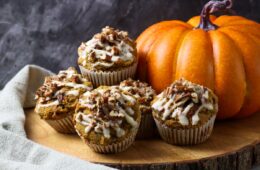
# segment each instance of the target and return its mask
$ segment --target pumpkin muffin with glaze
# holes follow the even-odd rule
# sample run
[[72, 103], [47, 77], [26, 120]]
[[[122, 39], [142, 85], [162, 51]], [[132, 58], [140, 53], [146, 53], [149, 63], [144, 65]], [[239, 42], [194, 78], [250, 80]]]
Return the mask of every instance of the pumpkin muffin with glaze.
[[162, 139], [171, 144], [182, 145], [188, 145], [197, 144], [203, 142], [208, 139], [211, 134], [218, 109], [218, 100], [216, 95], [209, 89], [200, 85], [181, 79], [176, 81], [164, 90], [161, 94], [157, 96], [153, 102], [152, 106], [153, 112], [153, 116]]
[[78, 134], [81, 138], [93, 151], [101, 153], [115, 153], [123, 151], [127, 149], [134, 141], [140, 124], [141, 118], [138, 101], [129, 93], [124, 92], [120, 90], [118, 86], [100, 86], [100, 87], [90, 92], [87, 92], [82, 95], [77, 106], [75, 115], [74, 116], [75, 128]]
[[73, 122], [73, 116], [78, 100], [79, 96], [85, 92], [93, 89], [92, 84], [87, 78], [83, 78], [82, 75], [78, 74], [75, 68], [71, 67], [66, 70], [61, 71], [56, 75], [46, 77], [44, 83], [36, 92], [35, 98], [37, 101], [35, 111], [38, 115], [48, 123], [57, 131], [63, 133], [75, 133]]
[[96, 88], [100, 85], [113, 85], [117, 84], [121, 81], [126, 79], [130, 77], [134, 77], [136, 71], [137, 63], [136, 45], [134, 41], [129, 38], [127, 32], [116, 29], [107, 26], [103, 28], [101, 33], [94, 35], [92, 39], [86, 42], [83, 42], [78, 49], [78, 56], [79, 54], [78, 63], [80, 68], [83, 75], [89, 78], [93, 83]]
[[140, 139], [145, 139], [150, 138], [155, 136], [156, 132], [155, 124], [152, 115], [151, 101], [153, 100], [156, 95], [155, 91], [147, 83], [139, 81], [140, 80], [133, 80], [129, 78], [129, 79], [122, 81], [119, 86], [120, 89], [129, 93], [130, 93], [138, 100], [141, 113], [141, 123], [137, 134], [137, 138]]

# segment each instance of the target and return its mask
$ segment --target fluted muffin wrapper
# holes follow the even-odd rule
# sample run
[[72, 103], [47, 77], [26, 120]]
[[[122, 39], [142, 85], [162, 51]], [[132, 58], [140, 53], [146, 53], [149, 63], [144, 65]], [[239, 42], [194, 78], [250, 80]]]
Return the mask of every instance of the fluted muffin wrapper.
[[158, 129], [160, 135], [162, 139], [168, 143], [175, 145], [192, 145], [201, 143], [207, 140], [210, 136], [212, 132], [216, 116], [217, 115], [213, 115], [207, 122], [202, 125], [198, 127], [184, 129], [180, 129], [170, 128], [163, 124], [155, 118], [156, 125]]
[[76, 133], [74, 126], [73, 120], [73, 116], [71, 115], [70, 115], [66, 117], [61, 119], [55, 120], [48, 119], [44, 120], [53, 128], [58, 132], [62, 133], [71, 134]]
[[146, 113], [148, 114], [142, 114], [140, 126], [138, 131], [137, 136], [136, 138], [139, 139], [149, 139], [154, 137], [156, 133], [156, 127], [152, 114]]
[[137, 62], [132, 65], [128, 67], [121, 69], [117, 71], [97, 71], [89, 70], [84, 67], [80, 65], [79, 66], [82, 75], [86, 77], [93, 83], [94, 87], [97, 87], [101, 85], [115, 85], [120, 83], [120, 82], [129, 78], [134, 78], [136, 72], [137, 66]]
[[90, 149], [94, 151], [94, 152], [101, 153], [105, 154], [116, 153], [122, 152], [129, 148], [133, 143], [135, 140], [138, 129], [139, 128], [137, 128], [133, 130], [133, 131], [128, 137], [121, 141], [116, 143], [104, 146], [105, 145], [100, 145], [91, 143], [88, 141], [78, 133], [80, 137], [84, 142], [85, 143], [90, 147]]

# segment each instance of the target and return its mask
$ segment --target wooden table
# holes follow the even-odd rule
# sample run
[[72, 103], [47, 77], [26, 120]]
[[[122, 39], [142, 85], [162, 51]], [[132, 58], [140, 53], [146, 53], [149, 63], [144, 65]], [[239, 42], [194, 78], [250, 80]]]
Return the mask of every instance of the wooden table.
[[249, 169], [254, 165], [260, 163], [260, 114], [256, 114], [248, 118], [241, 120], [237, 120], [218, 122], [215, 125], [212, 136], [205, 143], [193, 146], [174, 146], [166, 143], [159, 139], [136, 141], [127, 151], [116, 154], [98, 154], [91, 151], [80, 139], [77, 135], [67, 135], [58, 133], [54, 130], [46, 123], [39, 118], [32, 110], [26, 110], [26, 121], [25, 126], [28, 138], [38, 143], [64, 153], [78, 157], [78, 158], [92, 162], [104, 164], [123, 169], [177, 169], [181, 170], [196, 169], [208, 169], [212, 170], [221, 169], [239, 169], [243, 170]]

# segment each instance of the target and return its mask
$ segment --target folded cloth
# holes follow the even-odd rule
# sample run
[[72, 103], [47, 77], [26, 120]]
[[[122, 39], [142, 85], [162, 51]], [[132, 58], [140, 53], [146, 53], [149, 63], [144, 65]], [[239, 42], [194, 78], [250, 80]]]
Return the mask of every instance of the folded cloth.
[[26, 138], [26, 134], [24, 128], [25, 117], [24, 108], [29, 108], [35, 106], [34, 95], [36, 90], [43, 82], [45, 76], [53, 74], [51, 72], [37, 66], [29, 65], [23, 68], [11, 81], [10, 80], [1, 92], [0, 90], [0, 169], [22, 169], [26, 170], [35, 169], [51, 169], [74, 170], [87, 169], [104, 170], [113, 169], [102, 165], [99, 165], [78, 159], [74, 157], [63, 154], [50, 149], [33, 142]]

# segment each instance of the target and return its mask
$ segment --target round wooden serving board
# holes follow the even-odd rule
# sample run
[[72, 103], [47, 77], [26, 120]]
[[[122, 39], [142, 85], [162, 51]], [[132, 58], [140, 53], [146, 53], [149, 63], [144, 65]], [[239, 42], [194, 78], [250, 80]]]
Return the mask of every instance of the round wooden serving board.
[[78, 157], [78, 158], [92, 162], [104, 164], [122, 169], [180, 169], [178, 170], [187, 169], [226, 169], [230, 170], [235, 169], [250, 169], [252, 166], [260, 163], [260, 114], [256, 114], [248, 118], [241, 120], [237, 120], [218, 122], [215, 125], [212, 136], [205, 143], [193, 146], [174, 146], [166, 143], [159, 139], [150, 140], [136, 141], [127, 151], [116, 154], [98, 154], [91, 151], [80, 139], [77, 135], [67, 135], [58, 133], [50, 127], [47, 123], [42, 120], [31, 110], [26, 110], [26, 121], [25, 126], [28, 138], [38, 143], [64, 153]]

